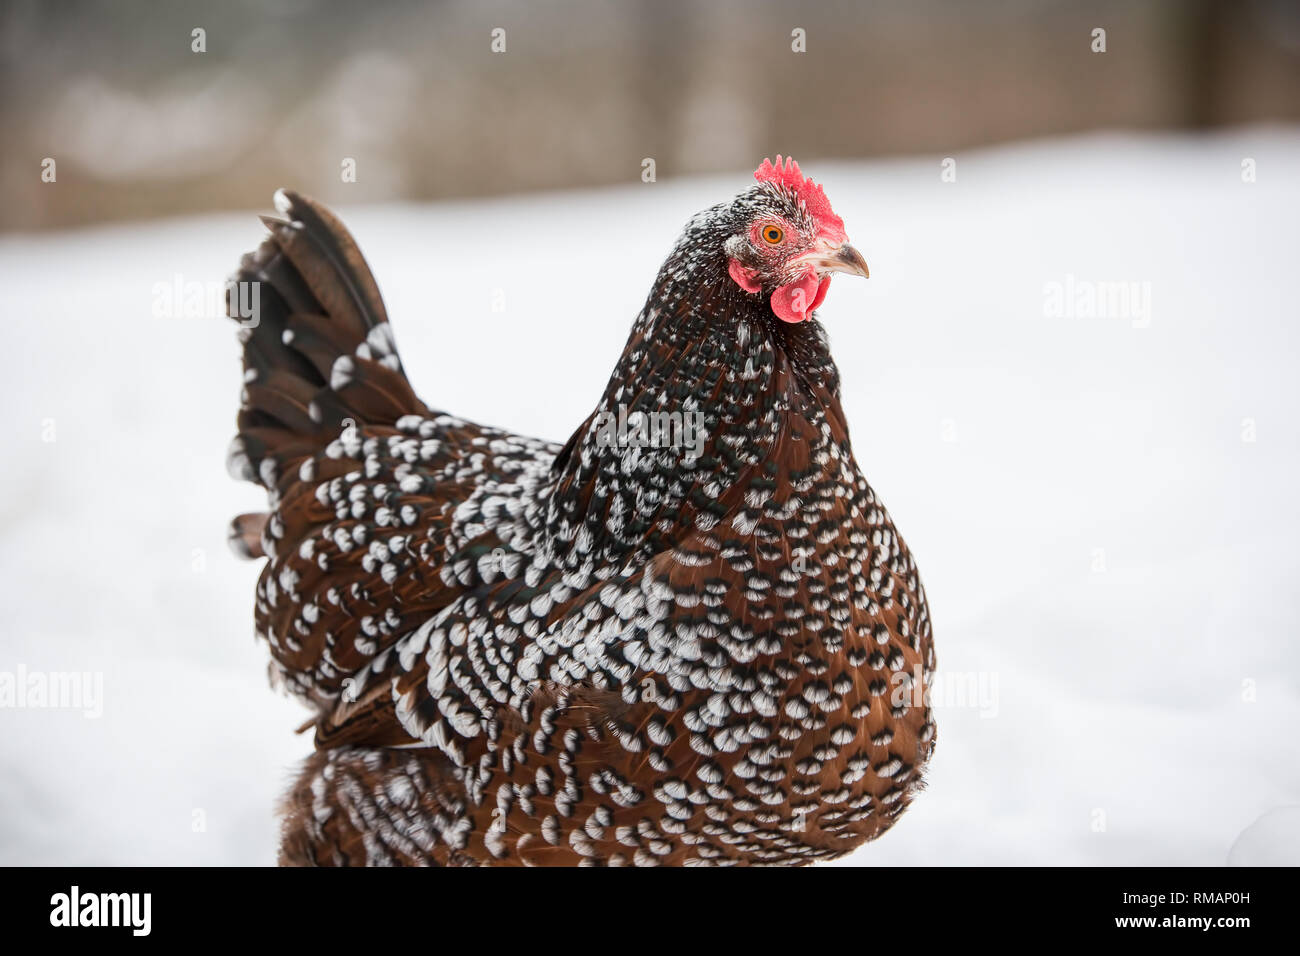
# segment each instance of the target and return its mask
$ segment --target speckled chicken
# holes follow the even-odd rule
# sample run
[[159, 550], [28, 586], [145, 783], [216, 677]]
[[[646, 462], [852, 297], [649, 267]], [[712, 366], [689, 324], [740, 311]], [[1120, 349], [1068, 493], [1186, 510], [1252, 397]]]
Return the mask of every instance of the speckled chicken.
[[234, 278], [260, 284], [256, 317], [243, 320], [244, 386], [230, 471], [267, 488], [270, 512], [236, 518], [230, 540], [244, 555], [267, 558], [256, 591], [256, 630], [270, 645], [273, 678], [314, 709], [315, 748], [285, 802], [281, 863], [302, 865], [690, 865], [801, 864], [840, 856], [889, 829], [920, 786], [936, 735], [926, 693], [934, 665], [929, 614], [914, 561], [854, 460], [826, 334], [814, 316], [834, 272], [868, 275], [821, 189], [779, 156], [739, 195], [693, 217], [663, 265], [596, 409], [563, 446], [476, 424], [422, 404], [405, 377], [377, 285], [347, 230], [320, 204], [281, 191], [269, 236]]

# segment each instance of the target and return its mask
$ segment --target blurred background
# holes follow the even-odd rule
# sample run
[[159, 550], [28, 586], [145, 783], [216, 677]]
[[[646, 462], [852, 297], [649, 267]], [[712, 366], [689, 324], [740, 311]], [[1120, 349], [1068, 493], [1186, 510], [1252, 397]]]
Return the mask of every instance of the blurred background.
[[[346, 0], [44, 2], [9, 0], [0, 12], [0, 75], [5, 142], [0, 167], [0, 225], [6, 229], [38, 229], [220, 209], [262, 207], [271, 191], [286, 182], [326, 200], [440, 199], [640, 181], [643, 159], [654, 158], [659, 179], [755, 166], [755, 157], [796, 148], [801, 161], [920, 154], [947, 156], [975, 146], [1096, 129], [1194, 129], [1300, 118], [1300, 5], [1288, 0], [912, 0], [908, 2], [841, 0], [628, 0], [384, 2], [359, 6]], [[46, 157], [56, 159], [59, 189], [35, 189]], [[342, 182], [343, 159], [355, 159], [355, 182]], [[1105, 53], [1093, 53], [1095, 28], [1105, 29]]]
[[[225, 276], [262, 238], [274, 188], [293, 185], [336, 208], [374, 268], [413, 387], [434, 408], [563, 442], [600, 396], [654, 276], [688, 217], [743, 190], [763, 157], [790, 153], [821, 183], [871, 267], [870, 281], [839, 277], [820, 312], [840, 366], [856, 457], [916, 556], [932, 608], [943, 697], [930, 784], [893, 831], [844, 859], [847, 865], [1300, 863], [1300, 771], [1291, 742], [1300, 730], [1300, 416], [1300, 326], [1294, 280], [1300, 221], [1300, 4], [1275, 0], [789, 2], [722, 0], [407, 2], [8, 2], [0, 6], [0, 288], [4, 289], [6, 364], [0, 387], [0, 864], [272, 864], [278, 843], [275, 807], [312, 743], [294, 732], [306, 712], [265, 685], [266, 649], [251, 637], [255, 564], [232, 557], [224, 540], [231, 515], [265, 508], [265, 494], [225, 474], [240, 386], [239, 346], [220, 305]], [[97, 700], [56, 706], [4, 696], [22, 676], [87, 675]]]

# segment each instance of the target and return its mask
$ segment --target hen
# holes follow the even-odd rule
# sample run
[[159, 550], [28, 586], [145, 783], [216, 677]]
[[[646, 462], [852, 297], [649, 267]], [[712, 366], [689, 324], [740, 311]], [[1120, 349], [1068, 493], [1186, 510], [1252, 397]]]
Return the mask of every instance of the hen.
[[273, 677], [314, 708], [315, 748], [285, 803], [282, 864], [597, 865], [801, 864], [839, 856], [889, 829], [920, 786], [936, 735], [926, 692], [934, 665], [929, 613], [913, 559], [854, 461], [827, 337], [814, 317], [834, 272], [868, 275], [822, 191], [779, 155], [743, 193], [692, 218], [661, 269], [596, 409], [563, 446], [476, 424], [422, 404], [405, 378], [376, 283], [347, 230], [320, 204], [282, 191], [266, 242], [243, 260], [235, 280], [260, 285], [256, 320], [241, 327], [245, 386], [229, 462], [233, 475], [266, 487], [270, 512], [236, 518], [230, 539], [245, 556], [267, 558], [256, 589], [256, 632], [270, 644]]

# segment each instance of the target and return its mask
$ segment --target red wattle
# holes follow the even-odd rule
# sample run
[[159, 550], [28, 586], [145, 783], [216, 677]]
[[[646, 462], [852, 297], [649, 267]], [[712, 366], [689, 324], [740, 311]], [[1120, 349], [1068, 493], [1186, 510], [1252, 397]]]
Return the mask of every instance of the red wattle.
[[809, 315], [821, 305], [827, 294], [831, 278], [828, 274], [821, 279], [818, 288], [816, 295], [812, 304], [808, 310]]
[[805, 321], [809, 314], [824, 300], [829, 284], [829, 277], [819, 280], [814, 272], [810, 270], [802, 279], [779, 287], [772, 293], [771, 306], [776, 316], [786, 322], [795, 323]]

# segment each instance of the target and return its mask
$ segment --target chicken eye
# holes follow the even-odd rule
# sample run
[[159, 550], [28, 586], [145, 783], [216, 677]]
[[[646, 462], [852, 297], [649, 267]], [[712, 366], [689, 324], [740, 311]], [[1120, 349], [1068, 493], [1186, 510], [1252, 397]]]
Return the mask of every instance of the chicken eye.
[[761, 230], [761, 234], [764, 240], [768, 243], [774, 245], [778, 244], [782, 241], [784, 234], [782, 229], [775, 225], [767, 225]]

